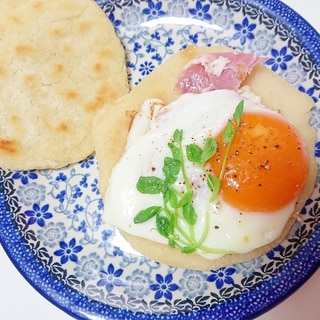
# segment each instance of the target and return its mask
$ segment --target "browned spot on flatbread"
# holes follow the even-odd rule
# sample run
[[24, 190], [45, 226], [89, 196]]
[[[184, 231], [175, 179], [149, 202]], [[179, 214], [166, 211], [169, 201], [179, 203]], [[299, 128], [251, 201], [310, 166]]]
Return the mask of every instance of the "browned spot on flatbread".
[[38, 88], [39, 87], [39, 83], [37, 75], [33, 74], [27, 74], [24, 78], [24, 84], [30, 89], [34, 90]]
[[15, 51], [18, 56], [25, 56], [29, 55], [33, 53], [34, 49], [32, 46], [24, 44], [20, 44], [15, 47]]
[[65, 122], [61, 122], [57, 129], [59, 132], [65, 132], [69, 131], [69, 127]]
[[79, 97], [79, 93], [75, 90], [69, 89], [71, 90], [66, 90], [64, 93], [65, 98], [69, 101], [73, 101], [77, 99]]
[[4, 139], [0, 139], [0, 150], [10, 155], [17, 154], [18, 152], [18, 143], [16, 141], [12, 140]]
[[74, 51], [72, 46], [67, 44], [64, 44], [62, 49], [64, 50], [62, 51], [66, 54], [72, 54]]
[[43, 8], [43, 3], [39, 1], [33, 3], [33, 8], [38, 11], [41, 11]]
[[96, 93], [92, 100], [87, 103], [84, 107], [86, 112], [91, 113], [91, 112], [95, 112], [101, 108], [102, 108], [104, 104], [111, 96], [112, 99], [113, 92], [110, 91], [106, 85], [102, 85], [96, 92]]
[[56, 39], [59, 39], [64, 37], [65, 35], [65, 31], [63, 29], [59, 28], [56, 28], [51, 31], [51, 36]]
[[6, 69], [2, 66], [0, 64], [0, 77], [5, 77], [6, 75]]
[[91, 30], [93, 25], [93, 21], [89, 20], [85, 21], [83, 21], [83, 22], [79, 24], [78, 29], [79, 33], [82, 34], [87, 32]]
[[59, 63], [59, 64], [54, 65], [53, 70], [53, 74], [56, 75], [60, 75], [65, 69], [63, 64]]
[[10, 16], [9, 19], [12, 23], [17, 24], [17, 25], [22, 23], [21, 19], [17, 16], [13, 15], [15, 16]]
[[98, 63], [94, 63], [93, 67], [93, 71], [96, 73], [102, 73], [104, 71], [104, 67], [101, 63], [97, 62]]
[[105, 50], [101, 50], [99, 53], [100, 57], [104, 59], [108, 58], [114, 55], [115, 54], [111, 51], [113, 50], [103, 49]]

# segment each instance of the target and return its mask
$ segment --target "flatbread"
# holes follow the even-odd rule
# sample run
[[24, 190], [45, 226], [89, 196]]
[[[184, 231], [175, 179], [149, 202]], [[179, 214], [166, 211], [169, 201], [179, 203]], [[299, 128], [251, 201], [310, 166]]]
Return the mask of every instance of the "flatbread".
[[128, 92], [127, 74], [125, 64], [124, 50], [115, 32], [112, 24], [107, 18], [105, 14], [93, 0], [9, 0], [11, 1], [0, 1], [0, 167], [10, 169], [21, 170], [45, 168], [58, 168], [83, 159], [94, 152], [92, 136], [92, 120], [97, 110], [108, 106], [108, 102]]
[[[134, 236], [121, 231], [123, 235], [134, 248], [146, 256], [158, 261], [179, 267], [203, 270], [208, 270], [252, 259], [265, 253], [277, 245], [285, 238], [298, 216], [306, 200], [313, 190], [317, 173], [317, 168], [313, 153], [316, 136], [315, 131], [309, 126], [310, 112], [313, 102], [311, 98], [297, 90], [277, 75], [263, 66], [256, 66], [243, 85], [248, 85], [251, 91], [261, 97], [262, 103], [271, 109], [277, 110], [296, 126], [305, 142], [307, 147], [310, 159], [310, 170], [307, 183], [300, 196], [294, 211], [283, 231], [282, 235], [276, 240], [268, 245], [261, 247], [246, 254], [238, 254], [228, 255], [216, 260], [210, 260], [203, 258], [197, 254], [183, 254], [178, 249]], [[232, 50], [225, 47], [204, 47], [198, 48], [191, 46], [176, 54], [147, 77], [128, 94], [121, 97], [114, 103], [110, 109], [100, 111], [94, 120], [94, 128], [93, 132], [96, 152], [99, 168], [99, 177], [100, 189], [103, 197], [108, 186], [108, 181], [113, 168], [120, 158], [126, 146], [126, 141], [132, 119], [135, 114], [140, 108], [145, 100], [153, 98], [161, 99], [167, 104], [175, 100], [178, 96], [174, 89], [176, 80], [184, 65], [193, 58], [202, 53], [228, 51]]]

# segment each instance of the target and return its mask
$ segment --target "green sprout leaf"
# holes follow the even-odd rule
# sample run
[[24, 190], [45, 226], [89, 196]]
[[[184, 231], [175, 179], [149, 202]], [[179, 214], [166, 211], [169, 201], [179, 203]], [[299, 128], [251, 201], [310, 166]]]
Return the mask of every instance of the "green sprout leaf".
[[183, 135], [183, 131], [181, 130], [176, 129], [173, 136], [173, 140], [177, 143], [180, 144], [182, 141]]
[[197, 164], [200, 164], [201, 162], [202, 150], [198, 145], [194, 144], [190, 144], [186, 146], [186, 152], [187, 158], [188, 160]]
[[164, 165], [162, 169], [163, 172], [166, 180], [168, 183], [173, 184], [177, 179], [177, 177], [180, 171], [180, 161], [176, 159], [169, 157], [165, 157], [164, 161]]
[[182, 207], [186, 204], [191, 202], [193, 197], [193, 190], [191, 190], [187, 192], [182, 196], [177, 204], [177, 208]]
[[221, 180], [217, 177], [213, 175], [209, 174], [207, 176], [207, 184], [210, 189], [212, 192], [211, 199], [210, 197], [210, 202], [214, 202], [216, 199], [219, 193], [221, 185]]
[[231, 120], [229, 119], [227, 124], [223, 132], [223, 142], [226, 143], [230, 143], [232, 140], [235, 134], [235, 129]]
[[158, 214], [156, 217], [156, 227], [159, 233], [164, 236], [164, 237], [169, 238], [169, 235], [173, 233], [173, 229], [169, 222], [169, 220], [166, 216], [160, 215]]
[[186, 203], [182, 208], [183, 216], [186, 222], [187, 221], [191, 226], [195, 225], [195, 224], [197, 220], [197, 215], [193, 206], [191, 203]]
[[170, 204], [172, 208], [178, 208], [178, 199], [177, 195], [172, 191], [170, 190], [168, 191], [169, 193], [169, 204]]
[[213, 138], [207, 138], [205, 141], [205, 142], [201, 157], [201, 165], [204, 165], [210, 158], [214, 156], [214, 155], [217, 151], [218, 144], [216, 140]]
[[182, 155], [180, 150], [177, 146], [172, 143], [168, 143], [168, 145], [172, 153], [172, 157], [175, 159], [180, 161]]
[[143, 176], [139, 177], [136, 187], [139, 192], [143, 194], [158, 194], [162, 191], [164, 183], [165, 182], [161, 179], [157, 177], [153, 176]]
[[148, 208], [140, 211], [135, 217], [134, 219], [134, 223], [139, 224], [137, 223], [142, 223], [147, 221], [156, 215], [160, 212], [161, 212], [162, 208], [158, 206], [152, 206]]
[[236, 108], [233, 116], [237, 124], [238, 127], [240, 125], [243, 112], [244, 105], [244, 101], [242, 101], [244, 100], [240, 101]]

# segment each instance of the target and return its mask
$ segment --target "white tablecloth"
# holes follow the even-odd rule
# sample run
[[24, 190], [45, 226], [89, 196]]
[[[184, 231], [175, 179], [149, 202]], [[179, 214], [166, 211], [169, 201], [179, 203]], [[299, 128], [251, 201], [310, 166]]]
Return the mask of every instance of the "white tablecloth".
[[[71, 317], [59, 309], [49, 302], [31, 287], [27, 281], [21, 276], [12, 264], [0, 245], [0, 319], [9, 320], [28, 319], [37, 320], [71, 320]], [[320, 269], [309, 281], [290, 297], [273, 309], [256, 319], [257, 320], [278, 320], [282, 319], [291, 320], [299, 320], [303, 319], [314, 320], [320, 320]], [[320, 32], [320, 19], [318, 18], [320, 10], [320, 1], [288, 0], [282, 1], [295, 10]]]

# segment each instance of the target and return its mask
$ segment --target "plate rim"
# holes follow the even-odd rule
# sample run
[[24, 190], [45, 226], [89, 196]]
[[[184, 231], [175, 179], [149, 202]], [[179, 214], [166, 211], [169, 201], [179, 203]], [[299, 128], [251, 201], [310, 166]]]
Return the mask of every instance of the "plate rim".
[[[10, 254], [10, 245], [6, 242], [5, 235], [7, 228], [10, 224], [9, 223], [2, 225], [0, 222], [0, 242], [10, 260], [19, 272], [31, 285], [34, 288], [43, 296], [52, 303], [69, 315], [78, 317], [82, 315], [68, 309], [64, 306], [60, 304], [45, 292], [40, 286], [36, 284], [34, 280], [27, 277], [22, 264]], [[309, 40], [300, 40], [304, 47], [310, 52], [310, 47], [305, 45], [310, 43], [310, 37], [315, 39], [320, 47], [320, 37], [318, 32], [302, 17], [285, 4], [277, 0], [248, 0], [245, 2], [252, 3], [257, 6], [262, 5], [262, 8], [273, 9], [268, 7], [270, 5], [274, 5], [277, 10], [289, 10], [290, 12], [289, 18], [295, 17], [295, 21], [305, 24], [306, 29], [312, 30], [308, 39]], [[282, 299], [278, 300], [276, 304], [271, 304], [273, 306], [265, 307], [247, 319], [252, 319], [268, 311], [285, 300], [300, 288], [320, 267], [320, 258], [309, 271], [309, 273], [296, 284], [288, 294], [283, 296]], [[318, 57], [314, 57], [316, 64], [320, 64], [320, 53]], [[3, 216], [3, 203], [1, 204], [0, 212]], [[290, 27], [293, 22], [288, 20], [287, 22]], [[108, 308], [115, 309], [111, 305], [106, 307]], [[319, 231], [320, 227], [318, 224], [317, 228]], [[31, 252], [29, 249], [25, 252]], [[285, 19], [283, 16], [281, 19]], [[49, 271], [47, 275], [50, 275]]]

